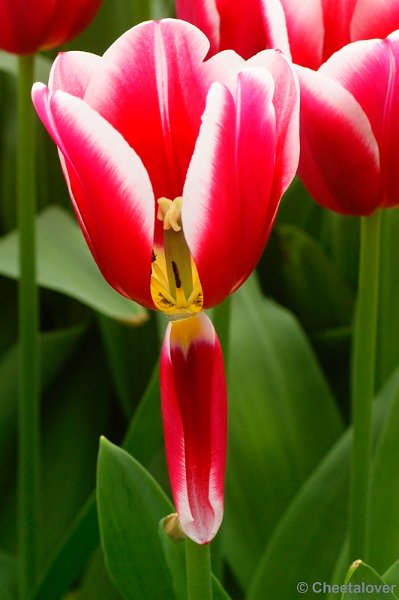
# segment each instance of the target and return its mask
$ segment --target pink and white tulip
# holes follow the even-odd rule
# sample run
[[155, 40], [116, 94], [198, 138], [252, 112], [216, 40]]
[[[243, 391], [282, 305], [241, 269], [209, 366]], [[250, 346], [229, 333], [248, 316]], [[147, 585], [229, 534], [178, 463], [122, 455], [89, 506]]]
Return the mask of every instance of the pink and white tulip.
[[167, 330], [162, 357], [162, 404], [167, 454], [174, 496], [183, 528], [190, 537], [205, 544], [215, 535], [222, 516], [226, 417], [224, 376], [220, 348], [211, 322], [198, 312], [221, 302], [244, 282], [255, 266], [265, 246], [281, 196], [296, 172], [299, 149], [299, 115], [297, 78], [287, 60], [277, 51], [267, 51], [246, 62], [233, 52], [223, 52], [204, 62], [210, 44], [198, 29], [183, 21], [168, 20], [139, 24], [118, 39], [103, 56], [73, 52], [60, 55], [53, 66], [48, 87], [36, 83], [32, 95], [37, 112], [58, 147], [64, 173], [83, 234], [104, 277], [119, 293], [149, 308], [161, 310], [173, 319]]
[[372, 40], [355, 42], [346, 46], [336, 53], [316, 72], [303, 67], [298, 67], [301, 89], [301, 154], [299, 174], [312, 195], [320, 204], [337, 212], [354, 215], [369, 215], [378, 208], [398, 206], [399, 202], [399, 190], [397, 174], [399, 170], [399, 30], [383, 40]]
[[250, 2], [222, 0], [176, 0], [177, 16], [198, 26], [211, 40], [211, 53], [230, 48], [247, 58], [266, 48], [279, 48], [297, 64], [316, 69], [336, 51], [350, 42], [377, 37], [384, 37], [399, 27], [399, 0], [250, 0]]

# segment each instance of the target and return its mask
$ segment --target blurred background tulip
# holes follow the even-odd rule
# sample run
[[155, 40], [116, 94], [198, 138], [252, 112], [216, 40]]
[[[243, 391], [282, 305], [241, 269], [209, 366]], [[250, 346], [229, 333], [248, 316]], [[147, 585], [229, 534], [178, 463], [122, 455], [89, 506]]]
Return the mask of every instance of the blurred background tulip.
[[377, 0], [258, 0], [231, 2], [227, 0], [176, 0], [177, 16], [196, 25], [205, 32], [211, 42], [211, 53], [226, 48], [233, 49], [246, 58], [266, 48], [278, 48], [291, 58], [295, 63], [317, 69], [333, 53], [343, 46], [352, 41], [377, 37], [384, 37], [399, 26], [399, 0], [393, 0], [383, 3]]
[[93, 18], [101, 4], [102, 0], [40, 0], [33, 2], [29, 0], [19, 0], [15, 2], [11, 0], [3, 0], [0, 4], [0, 48], [16, 54], [30, 54], [42, 49], [52, 48], [64, 43], [73, 38], [85, 28]]

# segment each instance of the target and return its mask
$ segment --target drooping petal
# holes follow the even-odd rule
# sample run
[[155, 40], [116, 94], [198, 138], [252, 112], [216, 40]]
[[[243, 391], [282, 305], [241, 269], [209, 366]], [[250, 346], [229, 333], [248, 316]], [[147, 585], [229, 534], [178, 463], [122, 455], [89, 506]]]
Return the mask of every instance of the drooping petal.
[[76, 51], [72, 51], [65, 53], [60, 53], [57, 57], [52, 66], [50, 73], [48, 86], [50, 91], [53, 92], [57, 90], [61, 90], [80, 98], [83, 98], [87, 88], [95, 69], [101, 65], [101, 57], [91, 53]]
[[388, 206], [398, 205], [399, 184], [397, 174], [399, 165], [399, 35], [396, 33], [385, 40], [375, 40], [361, 41], [350, 44], [336, 53], [321, 67], [320, 71], [333, 79], [349, 90], [363, 108], [369, 120], [379, 146], [381, 161], [381, 188], [380, 192], [381, 204]]
[[209, 43], [203, 33], [191, 25], [182, 21], [168, 19], [140, 24], [124, 34], [109, 48], [102, 58], [101, 67], [92, 78], [85, 95], [85, 100], [121, 133], [142, 160], [149, 174], [156, 199], [165, 196], [172, 199], [181, 195], [187, 168], [192, 154], [200, 123], [200, 117], [204, 109], [207, 87], [201, 72], [203, 60], [209, 48]]
[[324, 27], [322, 5], [321, 0], [281, 0], [284, 10], [287, 27], [292, 58], [295, 63], [313, 68], [317, 68], [322, 61], [323, 49]]
[[150, 290], [151, 261], [155, 213], [153, 195], [148, 175], [139, 158], [117, 131], [80, 99], [60, 91], [50, 96], [44, 86], [36, 85], [33, 91], [33, 99], [36, 109], [63, 156], [62, 162], [76, 213], [89, 246], [102, 273], [109, 283], [120, 293], [146, 306], [153, 308]]
[[301, 89], [301, 110], [300, 122], [301, 150], [299, 174], [312, 195], [321, 205], [344, 214], [367, 215], [374, 211], [378, 204], [380, 163], [378, 147], [369, 122], [362, 108], [348, 91], [338, 83], [320, 73], [312, 71], [306, 68], [298, 67]]
[[161, 363], [161, 388], [162, 412], [166, 452], [169, 474], [173, 495], [181, 526], [188, 537], [201, 544], [209, 542], [217, 533], [223, 516], [227, 418], [226, 389], [222, 351], [212, 324], [204, 312], [194, 317], [169, 323], [163, 345]]

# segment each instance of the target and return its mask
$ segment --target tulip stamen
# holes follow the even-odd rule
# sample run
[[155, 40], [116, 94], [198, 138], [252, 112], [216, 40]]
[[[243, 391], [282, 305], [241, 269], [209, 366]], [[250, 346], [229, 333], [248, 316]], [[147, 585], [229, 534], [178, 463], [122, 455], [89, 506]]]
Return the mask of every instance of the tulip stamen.
[[179, 196], [173, 200], [163, 197], [158, 200], [158, 208], [157, 219], [163, 222], [163, 248], [157, 248], [153, 255], [151, 283], [151, 291], [153, 300], [156, 307], [171, 317], [182, 318], [196, 314], [203, 308], [203, 294], [196, 267], [184, 236], [181, 217], [183, 199]]
[[177, 265], [175, 261], [172, 261], [171, 263], [172, 265], [175, 282], [176, 288], [181, 288], [181, 282], [179, 270]]

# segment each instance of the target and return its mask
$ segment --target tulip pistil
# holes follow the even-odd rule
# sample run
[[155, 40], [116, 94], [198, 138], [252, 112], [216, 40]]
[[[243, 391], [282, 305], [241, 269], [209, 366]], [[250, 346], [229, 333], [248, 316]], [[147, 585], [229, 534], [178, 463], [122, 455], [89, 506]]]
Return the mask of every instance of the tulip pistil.
[[197, 270], [184, 236], [181, 219], [182, 197], [173, 199], [163, 198], [158, 199], [158, 210], [157, 219], [163, 222], [163, 248], [157, 248], [153, 254], [151, 284], [151, 292], [154, 303], [157, 308], [169, 316], [176, 318], [182, 318], [196, 314], [202, 309], [203, 301], [203, 294]]

